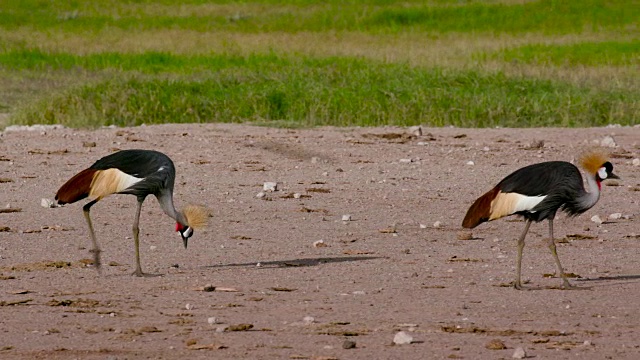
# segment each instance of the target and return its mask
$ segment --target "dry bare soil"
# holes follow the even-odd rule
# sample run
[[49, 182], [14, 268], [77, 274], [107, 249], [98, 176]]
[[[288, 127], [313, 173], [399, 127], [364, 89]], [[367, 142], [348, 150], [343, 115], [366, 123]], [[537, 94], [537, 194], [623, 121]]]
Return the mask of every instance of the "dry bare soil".
[[[293, 130], [234, 125], [172, 125], [86, 131], [67, 129], [39, 129], [3, 132], [0, 143], [0, 359], [187, 359], [212, 358], [281, 359], [510, 359], [519, 346], [529, 358], [636, 359], [640, 357], [639, 168], [632, 163], [640, 154], [640, 128], [546, 129], [424, 129], [421, 137], [401, 128], [332, 128]], [[515, 241], [525, 223], [514, 217], [480, 225], [466, 241], [459, 225], [470, 203], [513, 170], [532, 163], [551, 160], [574, 160], [582, 150], [603, 140], [611, 134], [618, 146], [610, 148], [615, 171], [623, 180], [608, 183], [595, 207], [577, 218], [557, 217], [555, 227], [560, 258], [579, 290], [560, 290], [552, 257], [542, 241], [547, 234], [547, 223], [533, 225], [524, 252], [523, 276], [530, 290], [518, 291], [508, 286], [515, 276]], [[152, 196], [145, 202], [141, 219], [142, 269], [159, 276], [142, 278], [132, 277], [134, 259], [131, 229], [136, 201], [132, 195], [113, 195], [94, 206], [92, 212], [105, 266], [101, 275], [91, 266], [88, 233], [79, 203], [51, 209], [41, 206], [68, 178], [116, 149], [157, 149], [173, 158], [177, 169], [175, 196], [179, 208], [190, 202], [210, 207], [210, 227], [196, 233], [185, 250], [170, 218], [165, 216]], [[402, 330], [413, 338], [410, 344], [394, 345], [394, 336]], [[267, 181], [277, 182], [280, 190], [257, 197]], [[600, 225], [590, 219], [596, 214], [604, 221]]]

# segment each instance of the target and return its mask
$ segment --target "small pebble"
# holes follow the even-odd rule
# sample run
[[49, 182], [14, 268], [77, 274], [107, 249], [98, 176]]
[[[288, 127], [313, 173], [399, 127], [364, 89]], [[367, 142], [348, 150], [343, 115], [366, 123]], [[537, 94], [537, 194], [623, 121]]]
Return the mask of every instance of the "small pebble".
[[323, 240], [319, 240], [314, 242], [313, 241], [313, 246], [317, 248], [320, 247], [327, 247], [327, 243], [326, 245]]
[[620, 219], [622, 218], [622, 214], [620, 213], [613, 213], [608, 216], [609, 219], [614, 220]]
[[351, 221], [352, 218], [350, 214], [344, 214], [346, 215], [342, 215], [342, 221]]
[[263, 187], [263, 189], [264, 191], [273, 192], [278, 190], [278, 186], [276, 182], [264, 182]]
[[632, 160], [632, 165], [635, 166], [640, 166], [640, 158], [636, 158]]
[[209, 317], [207, 320], [207, 321], [209, 325], [213, 325], [217, 324], [217, 318], [215, 317]]
[[409, 334], [403, 331], [399, 331], [401, 332], [396, 333], [393, 340], [394, 344], [399, 345], [407, 344], [411, 344], [413, 340], [413, 337]]
[[612, 148], [617, 146], [617, 145], [614, 139], [611, 135], [606, 135], [600, 142], [600, 146], [604, 147], [608, 147]]
[[266, 196], [267, 195], [263, 192], [260, 192], [256, 194], [256, 198], [262, 198]]
[[591, 217], [591, 221], [599, 225], [600, 225], [604, 222], [603, 221], [598, 215], [595, 215]]
[[356, 348], [356, 343], [353, 341], [349, 340], [345, 340], [342, 345], [342, 348], [345, 349], [351, 349]]
[[303, 318], [303, 322], [305, 325], [309, 325], [315, 322], [315, 318], [311, 316], [306, 316]]
[[422, 229], [426, 229], [427, 227], [427, 225], [423, 224], [419, 224], [419, 227]]
[[507, 348], [503, 341], [499, 339], [493, 339], [486, 344], [485, 347], [486, 348], [490, 350], [502, 350]]
[[514, 352], [512, 356], [512, 358], [519, 359], [523, 359], [527, 357], [525, 350], [521, 347], [517, 347]]
[[473, 233], [470, 231], [464, 230], [460, 230], [462, 231], [457, 232], [457, 236], [458, 240], [472, 240], [473, 238]]
[[472, 161], [468, 161], [466, 164], [467, 165], [469, 165], [472, 166], [476, 164]]
[[437, 222], [434, 222], [433, 227], [436, 228], [440, 228], [442, 225], [443, 224], [439, 221], [435, 221]]
[[185, 306], [186, 311], [187, 310], [191, 310], [194, 309], [194, 305], [193, 305], [189, 303], [188, 302]]
[[301, 198], [301, 194], [299, 193], [294, 193], [293, 196], [295, 199], [299, 199]]

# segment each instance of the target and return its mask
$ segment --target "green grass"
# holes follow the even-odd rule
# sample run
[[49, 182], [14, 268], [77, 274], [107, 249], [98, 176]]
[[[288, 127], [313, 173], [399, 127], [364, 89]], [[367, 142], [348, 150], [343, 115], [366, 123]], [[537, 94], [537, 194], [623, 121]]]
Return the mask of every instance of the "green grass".
[[640, 40], [622, 42], [618, 41], [592, 42], [588, 42], [564, 45], [554, 45], [532, 44], [505, 50], [502, 54], [503, 60], [511, 62], [514, 61], [543, 65], [549, 65], [572, 66], [580, 65], [587, 66], [636, 66], [640, 65]]
[[640, 95], [600, 91], [571, 86], [558, 82], [506, 77], [502, 74], [485, 75], [472, 71], [450, 73], [436, 69], [421, 69], [403, 65], [385, 65], [362, 60], [329, 59], [325, 60], [289, 60], [271, 57], [255, 58], [243, 62], [238, 59], [216, 60], [210, 62], [218, 66], [209, 73], [201, 74], [196, 78], [187, 76], [160, 78], [135, 77], [104, 81], [81, 87], [41, 101], [32, 108], [18, 113], [15, 120], [21, 123], [59, 123], [71, 126], [93, 126], [106, 125], [131, 126], [145, 124], [219, 122], [297, 123], [301, 126], [333, 125], [344, 126], [413, 125], [417, 124], [469, 126], [583, 126], [601, 125], [613, 121], [629, 125], [640, 113]]
[[0, 4], [0, 113], [11, 113], [11, 123], [60, 123], [81, 128], [114, 124], [122, 126], [176, 122], [250, 122], [286, 126], [347, 125], [373, 126], [425, 124], [435, 126], [598, 126], [612, 123], [635, 124], [640, 113], [640, 90], [638, 26], [636, 11], [638, 0], [611, 1], [599, 0], [404, 0], [322, 1], [304, 0], [202, 1], [105, 0], [101, 2], [49, 0], [6, 0]]

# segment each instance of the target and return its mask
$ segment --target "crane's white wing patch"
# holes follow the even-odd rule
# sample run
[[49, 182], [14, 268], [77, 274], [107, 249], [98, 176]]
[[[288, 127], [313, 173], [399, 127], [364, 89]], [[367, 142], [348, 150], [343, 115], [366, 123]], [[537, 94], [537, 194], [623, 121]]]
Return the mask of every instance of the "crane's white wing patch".
[[115, 168], [97, 171], [91, 184], [91, 189], [89, 195], [90, 198], [95, 199], [99, 199], [114, 193], [122, 191], [143, 180], [143, 179], [132, 176], [121, 171]]
[[491, 203], [490, 218], [489, 220], [493, 220], [519, 212], [531, 210], [546, 198], [546, 196], [527, 196], [516, 193], [505, 193], [499, 192], [498, 194]]

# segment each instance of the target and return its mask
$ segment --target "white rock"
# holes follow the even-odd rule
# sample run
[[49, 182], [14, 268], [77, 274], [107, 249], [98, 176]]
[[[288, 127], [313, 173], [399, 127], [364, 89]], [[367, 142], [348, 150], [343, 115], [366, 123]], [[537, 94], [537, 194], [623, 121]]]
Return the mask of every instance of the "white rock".
[[583, 342], [583, 346], [591, 346], [592, 344], [593, 343], [589, 340], [586, 340]]
[[194, 309], [194, 305], [189, 303], [188, 302], [185, 306], [185, 309], [188, 310], [192, 310]]
[[442, 225], [443, 224], [439, 221], [435, 221], [437, 222], [434, 222], [433, 227], [436, 228], [440, 228]]
[[476, 164], [472, 161], [468, 161], [466, 164], [467, 165], [469, 165], [472, 166]]
[[608, 216], [609, 219], [614, 220], [621, 219], [622, 217], [622, 213], [613, 213]]
[[217, 324], [217, 318], [215, 317], [209, 317], [207, 320], [207, 321], [209, 325], [213, 325]]
[[299, 193], [294, 193], [293, 196], [295, 199], [299, 199], [301, 198], [301, 194]]
[[632, 160], [632, 165], [635, 166], [640, 166], [640, 158], [636, 158]]
[[422, 230], [423, 229], [427, 228], [427, 225], [423, 224], [419, 224], [419, 226]]
[[314, 242], [313, 241], [313, 246], [317, 248], [320, 247], [327, 247], [327, 243], [326, 245], [323, 240], [318, 240]]
[[306, 316], [303, 318], [303, 322], [305, 325], [309, 325], [315, 322], [315, 318], [311, 316]]
[[612, 148], [617, 146], [617, 145], [614, 139], [611, 135], [606, 135], [600, 142], [600, 146], [605, 147], [610, 147]]
[[490, 150], [490, 148], [486, 146], [481, 149], [485, 152], [489, 152]]
[[366, 293], [367, 292], [360, 290], [356, 290], [358, 291], [353, 291], [352, 294], [355, 295], [365, 295]]
[[408, 132], [416, 136], [422, 136], [423, 134], [422, 127], [420, 126], [411, 126], [410, 128], [409, 126]]
[[519, 359], [523, 359], [527, 357], [525, 350], [521, 347], [517, 347], [514, 352], [512, 356], [512, 358]]
[[153, 251], [157, 249], [157, 246], [153, 245], [152, 245], [148, 248], [152, 251]]
[[412, 159], [408, 158], [402, 158], [404, 159], [400, 159], [399, 162], [402, 163], [411, 163], [412, 161]]
[[342, 221], [351, 221], [352, 219], [351, 215], [349, 214], [344, 214], [346, 215], [342, 215]]
[[256, 198], [262, 198], [266, 196], [267, 195], [263, 192], [260, 192], [256, 194]]
[[42, 198], [41, 201], [41, 206], [45, 208], [52, 208], [59, 207], [59, 206], [55, 200], [48, 199], [46, 198]]
[[263, 186], [263, 190], [271, 192], [279, 190], [278, 189], [278, 187], [277, 182], [264, 182]]
[[600, 225], [604, 222], [603, 221], [598, 215], [595, 215], [591, 217], [591, 221], [599, 225]]
[[393, 340], [394, 344], [399, 345], [407, 344], [411, 344], [413, 340], [413, 337], [409, 334], [403, 331], [399, 331], [401, 332], [396, 333]]

